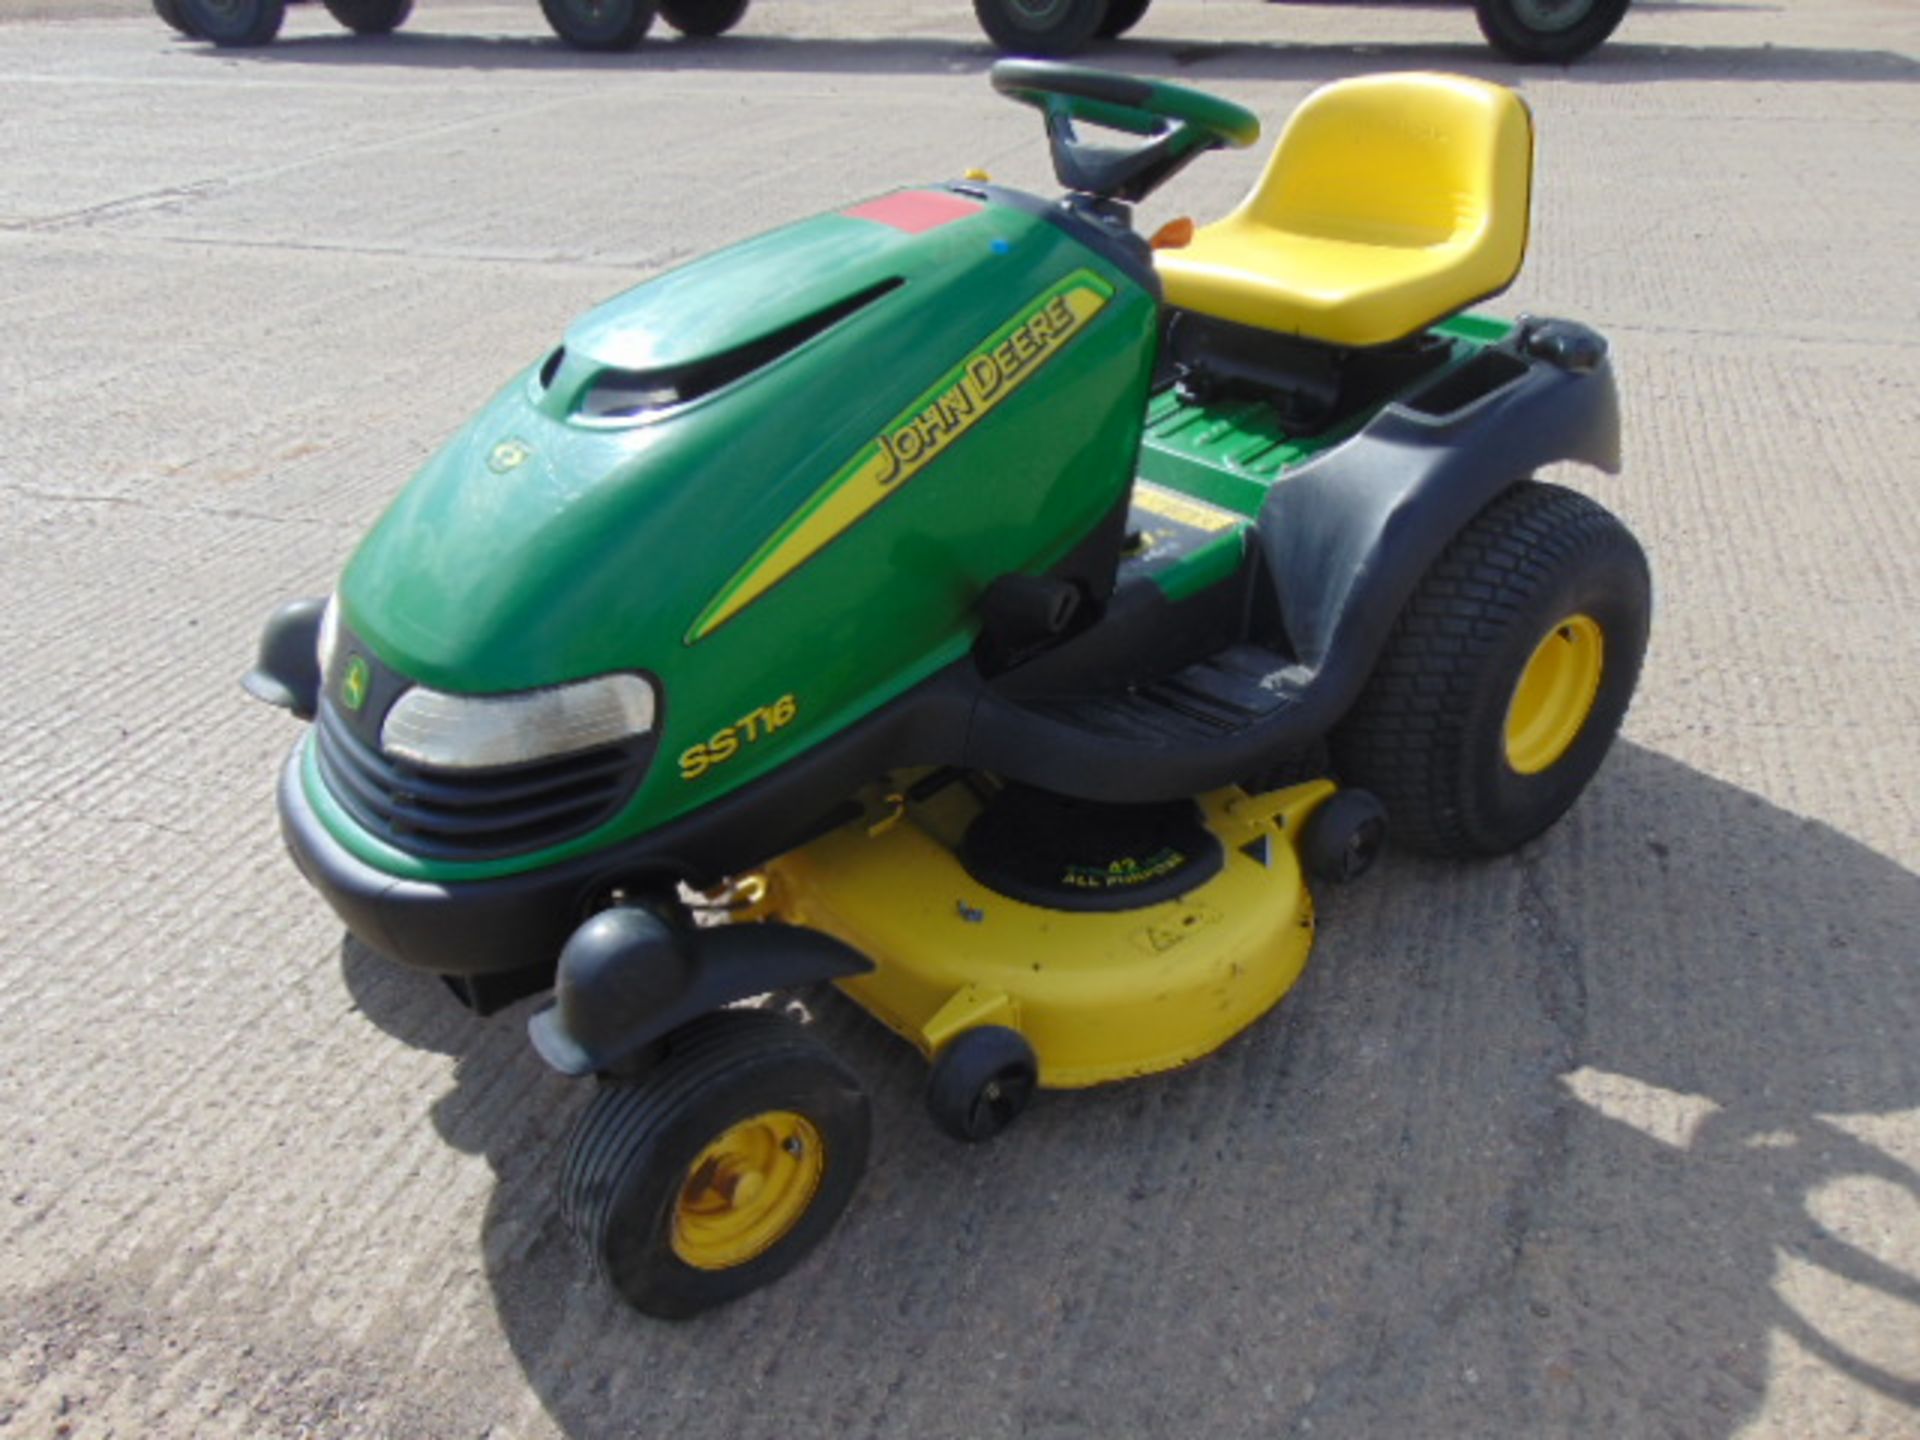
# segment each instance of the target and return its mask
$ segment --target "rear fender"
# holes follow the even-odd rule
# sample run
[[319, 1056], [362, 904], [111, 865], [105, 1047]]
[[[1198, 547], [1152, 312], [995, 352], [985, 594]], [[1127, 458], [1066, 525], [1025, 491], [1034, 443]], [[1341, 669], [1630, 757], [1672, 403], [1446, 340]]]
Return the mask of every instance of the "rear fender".
[[1619, 469], [1619, 406], [1604, 339], [1566, 321], [1525, 321], [1513, 337], [1388, 406], [1356, 436], [1293, 471], [1274, 485], [1260, 510], [1259, 541], [1282, 625], [1294, 655], [1343, 711], [1359, 693], [1398, 615], [1419, 581], [1459, 531], [1499, 494], [1540, 467], [1562, 460], [1580, 461], [1612, 474]]

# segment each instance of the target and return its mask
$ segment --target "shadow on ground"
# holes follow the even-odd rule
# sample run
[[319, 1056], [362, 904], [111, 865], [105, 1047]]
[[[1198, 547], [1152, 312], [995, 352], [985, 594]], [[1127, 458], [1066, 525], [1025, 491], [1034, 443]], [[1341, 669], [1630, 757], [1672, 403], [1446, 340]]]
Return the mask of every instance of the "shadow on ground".
[[[363, 1008], [400, 1038], [458, 1054], [457, 1083], [432, 1113], [450, 1143], [488, 1156], [500, 1178], [481, 1239], [504, 1333], [551, 1416], [570, 1436], [668, 1432], [998, 1434], [1670, 1433], [1731, 1437], [1762, 1403], [1780, 1334], [1862, 1387], [1867, 1405], [1920, 1406], [1920, 1382], [1866, 1330], [1834, 1332], [1828, 1322], [1920, 1307], [1920, 1279], [1833, 1226], [1836, 1193], [1864, 1185], [1920, 1206], [1920, 1176], [1875, 1140], [1874, 1117], [1919, 1106], [1919, 878], [1854, 840], [1645, 749], [1623, 744], [1573, 817], [1516, 858], [1466, 869], [1395, 858], [1365, 885], [1327, 899], [1320, 952], [1293, 998], [1220, 1055], [1182, 1074], [1045, 1101], [996, 1144], [962, 1148], [935, 1136], [919, 1112], [920, 1062], [841, 1002], [817, 1003], [818, 1022], [876, 1095], [876, 1157], [861, 1197], [823, 1249], [783, 1284], [684, 1326], [639, 1319], [595, 1288], [559, 1228], [551, 1192], [563, 1131], [585, 1093], [547, 1075], [526, 1050], [518, 1017], [482, 1025], [428, 1002], [425, 983], [349, 959], [349, 983]], [[1808, 1278], [1852, 1288], [1844, 1306], [1809, 1304]]]
[[[1098, 67], [1183, 78], [1200, 85], [1210, 79], [1324, 80], [1382, 70], [1441, 69], [1523, 86], [1529, 75], [1588, 84], [1643, 83], [1650, 79], [1681, 81], [1911, 83], [1920, 79], [1920, 62], [1897, 51], [1777, 46], [1658, 46], [1614, 40], [1572, 67], [1517, 66], [1503, 61], [1480, 43], [1467, 16], [1459, 43], [1288, 44], [1280, 14], [1271, 44], [1137, 36], [1097, 44], [1075, 59]], [[656, 36], [631, 53], [610, 55], [579, 52], [548, 36], [475, 37], [403, 32], [389, 37], [289, 36], [258, 50], [234, 51], [182, 40], [211, 63], [257, 67], [320, 65], [470, 71], [679, 72], [945, 74], [984, 72], [998, 56], [984, 39], [972, 42], [943, 38], [823, 39], [746, 33], [715, 39]]]

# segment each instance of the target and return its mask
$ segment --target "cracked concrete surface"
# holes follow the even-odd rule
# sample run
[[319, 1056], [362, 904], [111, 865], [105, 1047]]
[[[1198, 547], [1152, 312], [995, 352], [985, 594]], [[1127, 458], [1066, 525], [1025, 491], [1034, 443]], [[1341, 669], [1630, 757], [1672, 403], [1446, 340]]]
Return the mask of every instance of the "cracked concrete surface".
[[[0, 657], [0, 1114], [0, 1436], [750, 1436], [1920, 1437], [1920, 751], [1920, 510], [1920, 283], [1911, 240], [1920, 217], [1920, 14], [1905, 0], [1637, 4], [1615, 42], [1575, 70], [1514, 71], [1485, 52], [1463, 7], [1160, 0], [1133, 38], [1089, 59], [1216, 88], [1277, 121], [1315, 82], [1373, 68], [1453, 68], [1522, 85], [1542, 132], [1532, 259], [1503, 308], [1576, 315], [1610, 332], [1622, 371], [1629, 454], [1624, 476], [1564, 475], [1625, 515], [1651, 551], [1660, 598], [1652, 658], [1620, 748], [1568, 822], [1512, 859], [1464, 869], [1399, 858], [1324, 904], [1319, 951], [1295, 994], [1222, 1054], [1180, 1075], [1046, 1101], [998, 1144], [960, 1150], [919, 1113], [920, 1062], [826, 995], [815, 1018], [876, 1095], [875, 1164], [853, 1209], [817, 1256], [783, 1285], [684, 1327], [639, 1320], [594, 1287], [556, 1224], [552, 1171], [581, 1093], [532, 1058], [514, 1014], [479, 1023], [342, 937], [278, 851], [270, 788], [293, 727], [239, 695], [260, 619], [283, 596], [325, 591], [360, 533], [432, 448], [585, 305], [671, 262], [850, 198], [977, 164], [1030, 189], [1051, 186], [1033, 119], [986, 90], [987, 49], [955, 0], [768, 0], [722, 42], [657, 41], [631, 57], [579, 57], [549, 42], [533, 1], [423, 0], [410, 30], [386, 44], [342, 40], [318, 5], [298, 7], [275, 48], [237, 56], [174, 40], [137, 0], [0, 0]], [[1250, 153], [1196, 165], [1142, 221], [1228, 206], [1261, 163]]]

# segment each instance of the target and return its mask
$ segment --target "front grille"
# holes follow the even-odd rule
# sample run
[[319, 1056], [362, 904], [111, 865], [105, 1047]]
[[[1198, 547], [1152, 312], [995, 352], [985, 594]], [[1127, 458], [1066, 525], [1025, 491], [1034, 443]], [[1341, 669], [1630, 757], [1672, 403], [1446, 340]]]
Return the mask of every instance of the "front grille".
[[322, 699], [314, 734], [318, 772], [331, 794], [362, 827], [408, 852], [430, 858], [476, 860], [499, 858], [545, 848], [578, 836], [611, 818], [631, 794], [644, 771], [649, 746], [639, 742], [599, 748], [532, 764], [477, 770], [427, 768], [391, 758], [354, 733], [330, 699]]

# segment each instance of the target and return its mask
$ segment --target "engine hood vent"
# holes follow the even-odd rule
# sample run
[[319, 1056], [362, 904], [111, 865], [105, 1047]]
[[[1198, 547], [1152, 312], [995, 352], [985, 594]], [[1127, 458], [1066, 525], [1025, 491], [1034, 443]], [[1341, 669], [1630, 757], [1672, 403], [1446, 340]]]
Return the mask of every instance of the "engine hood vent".
[[631, 422], [682, 405], [734, 382], [766, 366], [898, 287], [903, 281], [896, 277], [879, 281], [827, 307], [750, 341], [702, 358], [648, 369], [599, 368], [572, 399], [572, 413], [580, 419], [605, 422]]

